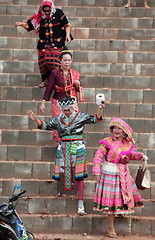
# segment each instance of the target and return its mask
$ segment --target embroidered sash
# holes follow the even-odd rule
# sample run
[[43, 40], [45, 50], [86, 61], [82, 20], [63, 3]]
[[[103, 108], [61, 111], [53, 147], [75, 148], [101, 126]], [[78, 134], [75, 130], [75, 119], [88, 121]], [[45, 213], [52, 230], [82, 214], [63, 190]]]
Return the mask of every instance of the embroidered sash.
[[[70, 154], [71, 141], [66, 141], [64, 139], [64, 189], [67, 190], [72, 190], [72, 154]], [[75, 120], [79, 113], [78, 111], [73, 118], [71, 118], [68, 124], [64, 121], [62, 117], [60, 117], [61, 122], [67, 127], [69, 127], [74, 120]], [[68, 138], [67, 140], [68, 140], [70, 139], [67, 137], [73, 137], [69, 134], [71, 133], [67, 133], [70, 135], [67, 136], [63, 136], [67, 138]]]
[[70, 153], [70, 143], [69, 141], [65, 141], [64, 144], [64, 190], [72, 190], [72, 155]]
[[[70, 71], [72, 82], [76, 82], [75, 81], [80, 79], [80, 74], [72, 69], [70, 69]], [[81, 102], [85, 101], [84, 96], [84, 91], [82, 87], [83, 86], [79, 86], [79, 101]], [[74, 97], [74, 95], [72, 95], [73, 94], [72, 90], [71, 92], [72, 97]]]

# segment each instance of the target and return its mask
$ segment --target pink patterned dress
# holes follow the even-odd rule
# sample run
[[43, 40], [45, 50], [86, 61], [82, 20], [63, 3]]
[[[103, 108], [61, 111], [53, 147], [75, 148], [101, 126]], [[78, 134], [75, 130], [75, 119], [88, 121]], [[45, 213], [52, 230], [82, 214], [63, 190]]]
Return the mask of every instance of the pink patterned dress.
[[118, 141], [112, 137], [108, 137], [100, 141], [101, 146], [100, 147], [95, 154], [93, 170], [93, 175], [100, 175], [99, 181], [97, 182], [95, 195], [94, 198], [94, 205], [93, 210], [101, 211], [107, 214], [130, 214], [134, 212], [135, 207], [143, 207], [142, 199], [135, 183], [132, 177], [131, 177], [129, 168], [127, 163], [131, 160], [141, 160], [143, 156], [143, 153], [134, 151], [135, 146], [129, 141], [121, 142], [123, 141]]

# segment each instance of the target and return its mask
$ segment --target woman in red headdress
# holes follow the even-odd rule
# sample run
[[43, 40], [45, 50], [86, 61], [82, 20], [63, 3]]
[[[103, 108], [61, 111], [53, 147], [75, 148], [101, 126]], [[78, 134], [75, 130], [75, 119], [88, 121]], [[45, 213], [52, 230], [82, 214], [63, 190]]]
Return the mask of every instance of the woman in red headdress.
[[16, 27], [20, 26], [26, 29], [29, 31], [35, 30], [36, 34], [40, 35], [39, 36], [39, 39], [37, 47], [38, 51], [38, 64], [40, 72], [42, 79], [42, 84], [39, 85], [41, 88], [46, 86], [51, 71], [58, 68], [60, 65], [60, 55], [65, 45], [65, 40], [69, 43], [71, 42], [72, 38], [70, 34], [70, 26], [71, 26], [66, 17], [61, 9], [55, 8], [54, 4], [52, 0], [43, 0], [41, 5], [37, 14], [33, 15], [31, 18], [26, 21], [18, 22], [16, 22]]

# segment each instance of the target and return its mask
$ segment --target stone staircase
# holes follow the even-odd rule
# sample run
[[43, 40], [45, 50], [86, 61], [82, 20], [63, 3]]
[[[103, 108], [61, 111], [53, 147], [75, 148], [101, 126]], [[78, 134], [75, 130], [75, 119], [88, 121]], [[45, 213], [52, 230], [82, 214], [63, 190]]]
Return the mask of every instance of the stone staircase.
[[[41, 119], [46, 120], [51, 119], [50, 102], [46, 103], [46, 111], [44, 115], [39, 112], [39, 106], [45, 89], [39, 89], [37, 85], [41, 82], [37, 64], [37, 55], [36, 46], [37, 38], [35, 34], [21, 31], [14, 27], [15, 22], [26, 19], [33, 14], [38, 8], [40, 0], [0, 0], [0, 122], [1, 129], [0, 140], [0, 203], [4, 203], [12, 192], [13, 186], [20, 183], [27, 191], [29, 198], [20, 201], [18, 209], [25, 224], [30, 231], [37, 234], [38, 240], [40, 233], [45, 234], [44, 239], [47, 239], [47, 234], [54, 233], [69, 233], [106, 234], [106, 217], [92, 211], [95, 183], [91, 173], [93, 156], [99, 145], [98, 140], [108, 135], [108, 125], [111, 117], [119, 117], [125, 119], [134, 130], [134, 137], [137, 143], [137, 148], [147, 154], [152, 177], [151, 189], [141, 192], [145, 206], [143, 210], [123, 219], [116, 218], [116, 231], [120, 234], [126, 234], [155, 235], [155, 214], [153, 210], [155, 206], [155, 167], [154, 163], [155, 147], [155, 82], [154, 78], [155, 72], [154, 64], [155, 58], [154, 50], [155, 46], [155, 19], [155, 0], [150, 3], [151, 9], [144, 9], [140, 0], [134, 3], [130, 9], [121, 8], [125, 1], [104, 0], [56, 0], [55, 4], [62, 9], [69, 18], [72, 25], [72, 33], [75, 39], [68, 47], [73, 51], [74, 61], [72, 68], [80, 72], [81, 80], [85, 90], [86, 102], [79, 104], [81, 112], [96, 113], [95, 94], [102, 92], [111, 103], [105, 107], [104, 114], [105, 118], [102, 123], [92, 126], [86, 126], [84, 135], [86, 142], [89, 177], [85, 182], [85, 200], [87, 215], [80, 218], [76, 213], [77, 201], [75, 196], [61, 198], [57, 197], [57, 183], [50, 179], [53, 169], [56, 146], [51, 137], [51, 133], [37, 130], [35, 124], [26, 117], [27, 110], [31, 108]], [[131, 174], [135, 175], [139, 163], [131, 162]]]

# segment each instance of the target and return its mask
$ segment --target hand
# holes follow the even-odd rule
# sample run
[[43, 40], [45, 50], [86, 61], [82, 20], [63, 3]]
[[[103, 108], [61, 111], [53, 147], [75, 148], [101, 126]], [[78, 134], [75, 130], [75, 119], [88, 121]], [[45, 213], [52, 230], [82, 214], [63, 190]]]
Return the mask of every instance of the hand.
[[147, 162], [148, 158], [145, 154], [144, 156], [143, 154], [142, 161], [143, 159], [142, 166], [143, 172], [147, 167]]
[[26, 22], [16, 22], [15, 27], [20, 27], [18, 26], [25, 28], [26, 28]]
[[97, 114], [97, 118], [101, 120], [101, 119], [103, 116], [102, 117], [103, 111], [104, 106], [105, 108], [105, 104], [103, 103], [99, 105]]
[[147, 162], [148, 158], [146, 155], [145, 156], [144, 154], [142, 158], [143, 162], [145, 159]]
[[99, 105], [99, 109], [103, 109], [105, 107], [105, 103], [103, 103]]
[[100, 177], [100, 175], [94, 175], [94, 177], [96, 181], [97, 183]]
[[106, 106], [104, 105], [110, 103], [110, 101], [105, 100], [103, 103], [103, 100], [101, 105], [99, 105], [99, 108], [102, 109]]
[[76, 87], [79, 87], [80, 83], [79, 79], [78, 81], [77, 79], [74, 83]]
[[45, 111], [45, 102], [41, 102], [40, 108], [39, 108], [42, 113], [46, 112]]
[[16, 22], [15, 27], [16, 27], [20, 26], [21, 22]]
[[66, 40], [69, 44], [71, 41], [70, 35], [66, 35]]
[[27, 114], [31, 120], [35, 121], [37, 118], [36, 116], [31, 109], [27, 111]]

